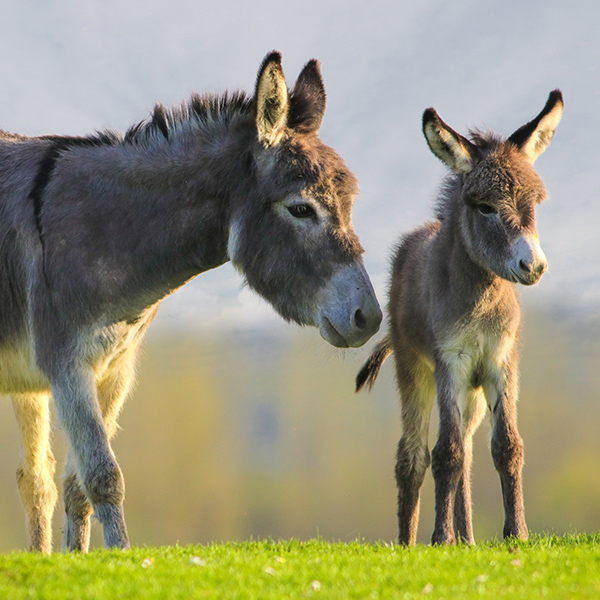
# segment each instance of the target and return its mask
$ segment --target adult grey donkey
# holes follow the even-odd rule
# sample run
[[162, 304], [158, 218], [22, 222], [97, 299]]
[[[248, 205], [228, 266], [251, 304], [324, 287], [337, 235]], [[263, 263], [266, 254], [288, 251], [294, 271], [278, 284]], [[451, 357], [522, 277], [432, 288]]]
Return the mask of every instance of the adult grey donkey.
[[399, 541], [410, 546], [416, 541], [420, 490], [430, 458], [427, 441], [430, 417], [436, 394], [440, 420], [438, 439], [430, 460], [435, 483], [436, 515], [432, 543], [455, 544], [457, 537], [470, 544], [474, 543], [472, 526], [470, 479], [473, 435], [487, 410], [492, 422], [491, 452], [501, 481], [505, 513], [504, 535], [527, 539], [522, 490], [523, 443], [517, 429], [516, 406], [518, 387], [518, 341], [520, 329], [520, 306], [515, 284], [534, 285], [548, 268], [536, 229], [535, 208], [545, 197], [545, 189], [532, 164], [549, 144], [563, 112], [562, 92], [554, 90], [540, 114], [505, 140], [492, 133], [471, 132], [470, 141], [447, 126], [432, 108], [423, 114], [423, 131], [431, 151], [451, 169], [440, 197], [435, 220], [404, 236], [394, 254], [389, 299], [389, 334], [378, 345], [357, 377], [357, 392], [366, 382], [371, 388], [384, 360], [394, 352], [397, 384], [400, 396], [403, 433], [397, 449], [397, 470]]
[[0, 146], [0, 393], [10, 394], [23, 439], [24, 458], [18, 470], [18, 484], [26, 512], [30, 549], [51, 552], [51, 518], [57, 496], [49, 437], [48, 403], [52, 397], [70, 446], [64, 485], [65, 510], [64, 547], [69, 550], [88, 550], [91, 513], [102, 522], [105, 546], [127, 548], [129, 543], [123, 511], [124, 479], [110, 445], [119, 411], [133, 381], [136, 351], [163, 298], [198, 274], [231, 260], [250, 286], [271, 303], [286, 320], [317, 327], [328, 342], [339, 347], [360, 347], [378, 330], [382, 314], [361, 258], [362, 250], [351, 224], [351, 207], [357, 192], [357, 181], [334, 150], [320, 142], [318, 133], [325, 108], [325, 91], [317, 60], [308, 61], [291, 92], [286, 87], [279, 53], [273, 52], [264, 59], [252, 98], [242, 93], [194, 96], [180, 108], [166, 109], [158, 104], [148, 120], [132, 127], [124, 136], [109, 131], [88, 137], [28, 137], [1, 132]]

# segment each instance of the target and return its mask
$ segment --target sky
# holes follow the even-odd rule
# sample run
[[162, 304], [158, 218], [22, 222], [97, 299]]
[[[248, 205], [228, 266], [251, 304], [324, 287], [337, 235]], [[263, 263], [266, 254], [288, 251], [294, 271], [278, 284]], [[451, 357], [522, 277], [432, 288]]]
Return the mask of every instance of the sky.
[[[82, 135], [109, 127], [123, 131], [146, 116], [155, 102], [178, 103], [193, 91], [252, 90], [259, 64], [272, 48], [281, 51], [288, 84], [291, 88], [302, 66], [313, 57], [320, 59], [329, 101], [320, 137], [339, 152], [360, 181], [361, 191], [354, 208], [354, 225], [366, 250], [365, 262], [383, 306], [385, 298], [390, 250], [401, 233], [410, 230], [431, 216], [435, 195], [445, 171], [443, 165], [429, 152], [421, 132], [421, 112], [432, 105], [449, 125], [465, 135], [469, 127], [489, 127], [508, 136], [540, 111], [551, 89], [562, 88], [566, 108], [552, 145], [536, 164], [550, 197], [538, 210], [538, 230], [551, 269], [536, 287], [522, 291], [526, 302], [540, 307], [564, 306], [597, 314], [600, 306], [600, 246], [596, 229], [600, 221], [598, 144], [600, 96], [600, 4], [597, 0], [488, 2], [480, 0], [363, 1], [309, 0], [295, 3], [269, 0], [220, 2], [137, 0], [103, 2], [3, 0], [0, 12], [2, 31], [0, 38], [0, 128], [29, 135], [54, 134]], [[243, 286], [241, 278], [229, 264], [195, 279], [163, 303], [155, 327], [174, 328], [192, 323], [199, 328], [285, 326], [268, 305]]]

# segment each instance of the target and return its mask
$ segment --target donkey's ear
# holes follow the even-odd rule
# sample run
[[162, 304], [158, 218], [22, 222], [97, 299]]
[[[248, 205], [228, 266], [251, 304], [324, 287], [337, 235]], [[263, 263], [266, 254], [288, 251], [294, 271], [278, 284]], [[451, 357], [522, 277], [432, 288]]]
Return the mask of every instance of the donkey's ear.
[[562, 94], [560, 90], [556, 89], [550, 93], [545, 106], [536, 118], [520, 128], [509, 137], [509, 140], [519, 147], [526, 155], [532, 164], [542, 152], [547, 148], [551, 141], [562, 114], [564, 105]]
[[290, 97], [290, 111], [287, 124], [298, 131], [305, 133], [315, 133], [319, 131], [325, 110], [326, 102], [326, 93], [320, 70], [320, 64], [317, 60], [313, 59], [305, 65], [300, 74]]
[[255, 92], [256, 120], [258, 139], [266, 146], [276, 146], [282, 138], [286, 127], [289, 108], [289, 96], [281, 64], [281, 53], [273, 51], [266, 56], [258, 73]]
[[428, 108], [423, 115], [423, 133], [432, 152], [453, 171], [462, 174], [467, 174], [472, 170], [478, 160], [478, 150], [470, 141], [453, 130], [441, 119], [433, 108]]

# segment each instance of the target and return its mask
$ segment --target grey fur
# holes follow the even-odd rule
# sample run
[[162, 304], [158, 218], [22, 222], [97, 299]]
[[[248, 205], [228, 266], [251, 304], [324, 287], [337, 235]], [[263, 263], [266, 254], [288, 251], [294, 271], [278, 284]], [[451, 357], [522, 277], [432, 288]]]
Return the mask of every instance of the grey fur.
[[[357, 377], [357, 391], [366, 383], [371, 387], [383, 362], [393, 350], [404, 432], [398, 446], [396, 470], [400, 543], [410, 545], [416, 542], [420, 490], [427, 467], [431, 464], [435, 483], [436, 513], [433, 544], [473, 543], [470, 483], [472, 436], [487, 410], [492, 422], [491, 454], [501, 480], [505, 512], [504, 537], [527, 538], [522, 491], [523, 444], [517, 429], [516, 416], [520, 306], [514, 283], [534, 284], [548, 267], [538, 242], [534, 206], [546, 196], [543, 185], [531, 164], [549, 143], [562, 111], [562, 94], [555, 90], [537, 118], [506, 141], [495, 135], [473, 132], [470, 141], [450, 129], [431, 108], [424, 112], [423, 130], [431, 150], [455, 172], [447, 178], [437, 211], [437, 218], [405, 236], [394, 253], [389, 300], [389, 334], [378, 346]], [[438, 440], [430, 456], [427, 441], [430, 415], [436, 398], [440, 417]]]
[[119, 412], [131, 385], [137, 349], [163, 298], [198, 274], [232, 260], [250, 286], [269, 301], [283, 317], [303, 325], [317, 326], [332, 345], [360, 346], [377, 331], [382, 315], [361, 259], [362, 250], [351, 224], [351, 207], [357, 191], [356, 180], [337, 154], [317, 138], [325, 106], [325, 93], [317, 61], [309, 61], [291, 94], [287, 89], [278, 52], [268, 54], [260, 70], [254, 95], [193, 96], [190, 102], [170, 111], [158, 105], [150, 119], [131, 128], [124, 137], [110, 131], [86, 138], [26, 137], [2, 132], [0, 140], [0, 392], [12, 395], [22, 432], [24, 459], [19, 471], [19, 486], [28, 517], [30, 549], [51, 552], [50, 519], [56, 498], [50, 449], [47, 405], [51, 394], [70, 445], [65, 482], [66, 519], [64, 543], [67, 549], [88, 550], [90, 515], [93, 511], [103, 525], [105, 545], [127, 549], [129, 542], [123, 514], [124, 480], [110, 445]]

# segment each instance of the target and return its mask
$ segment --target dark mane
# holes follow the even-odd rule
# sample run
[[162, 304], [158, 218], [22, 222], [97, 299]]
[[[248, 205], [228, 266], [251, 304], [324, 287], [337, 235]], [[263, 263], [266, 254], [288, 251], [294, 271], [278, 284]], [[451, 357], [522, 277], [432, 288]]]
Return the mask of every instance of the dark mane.
[[152, 138], [161, 137], [167, 140], [171, 138], [173, 132], [179, 129], [184, 125], [190, 123], [197, 127], [204, 128], [217, 121], [222, 125], [228, 126], [234, 120], [252, 114], [253, 100], [243, 92], [226, 92], [222, 94], [193, 94], [189, 101], [183, 103], [179, 106], [168, 108], [161, 104], [155, 105], [153, 112], [148, 118], [130, 127], [123, 138], [126, 143], [138, 143]]
[[483, 152], [486, 153], [500, 146], [506, 141], [504, 137], [490, 130], [481, 130], [477, 128], [469, 129], [469, 136], [474, 145]]

